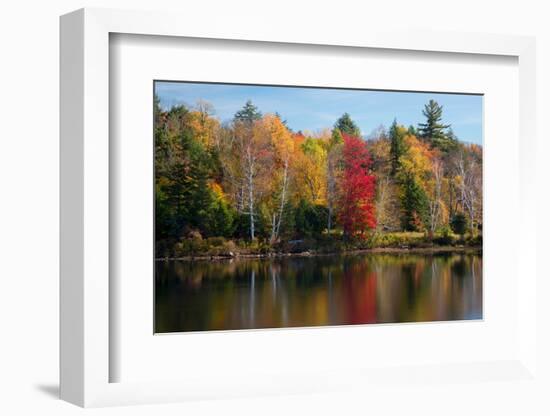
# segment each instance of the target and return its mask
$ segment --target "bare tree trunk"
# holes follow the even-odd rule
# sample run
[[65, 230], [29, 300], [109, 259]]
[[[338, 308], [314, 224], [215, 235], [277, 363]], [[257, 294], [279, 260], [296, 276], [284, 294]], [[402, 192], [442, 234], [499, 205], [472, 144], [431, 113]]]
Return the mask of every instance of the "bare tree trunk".
[[277, 212], [272, 214], [272, 229], [271, 233], [270, 242], [273, 243], [279, 238], [282, 219], [286, 202], [286, 194], [288, 183], [288, 174], [289, 162], [288, 157], [284, 160], [283, 181], [281, 188], [281, 195], [279, 207]]
[[430, 237], [432, 238], [438, 226], [441, 212], [440, 202], [441, 196], [441, 183], [442, 169], [441, 165], [439, 161], [434, 161], [433, 169], [434, 181], [434, 194], [432, 199], [429, 204], [430, 212]]
[[379, 231], [384, 229], [384, 227], [386, 224], [387, 214], [388, 196], [390, 184], [390, 179], [384, 175], [384, 177], [377, 180], [378, 188], [378, 193], [376, 203], [376, 211], [378, 218], [377, 224], [377, 228]]
[[475, 222], [476, 206], [478, 199], [478, 188], [480, 184], [478, 176], [476, 175], [478, 167], [479, 167], [475, 161], [470, 158], [465, 161], [462, 155], [457, 166], [459, 175], [461, 176], [461, 182], [460, 187], [462, 208], [463, 212], [468, 214], [470, 222], [470, 232], [472, 237], [474, 236], [475, 228]]
[[453, 204], [454, 204], [453, 198], [454, 188], [453, 184], [452, 179], [450, 179], [448, 180], [449, 186], [449, 215], [451, 218], [454, 214], [454, 208]]
[[475, 195], [475, 191], [472, 189], [468, 191], [467, 204], [467, 208], [470, 219], [470, 233], [472, 237], [474, 236], [474, 232], [475, 228], [474, 224], [475, 220], [475, 201], [476, 203]]
[[474, 210], [472, 210], [470, 214], [470, 226], [471, 236], [474, 237], [474, 229], [475, 231], [474, 223], [475, 219]]
[[248, 190], [249, 206], [250, 234], [251, 240], [255, 239], [254, 209], [254, 159], [251, 153], [250, 147], [247, 147], [247, 160], [248, 164], [247, 168]]
[[275, 213], [272, 214], [271, 225], [271, 230], [270, 243], [271, 243], [275, 242], [276, 238], [277, 219], [277, 214]]
[[276, 229], [276, 233], [275, 237], [278, 238], [279, 236], [282, 219], [285, 205], [286, 203], [286, 194], [288, 178], [288, 167], [289, 163], [288, 158], [285, 161], [283, 179], [282, 192], [281, 197], [281, 201], [280, 205], [277, 225]]

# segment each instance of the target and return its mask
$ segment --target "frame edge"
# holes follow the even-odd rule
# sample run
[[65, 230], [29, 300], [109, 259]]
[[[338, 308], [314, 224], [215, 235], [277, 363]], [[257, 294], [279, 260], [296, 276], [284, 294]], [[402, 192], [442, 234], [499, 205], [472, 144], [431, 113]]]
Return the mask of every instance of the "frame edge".
[[84, 402], [84, 246], [84, 107], [84, 11], [82, 9], [60, 17], [60, 183], [60, 341], [60, 398], [76, 405], [83, 406]]

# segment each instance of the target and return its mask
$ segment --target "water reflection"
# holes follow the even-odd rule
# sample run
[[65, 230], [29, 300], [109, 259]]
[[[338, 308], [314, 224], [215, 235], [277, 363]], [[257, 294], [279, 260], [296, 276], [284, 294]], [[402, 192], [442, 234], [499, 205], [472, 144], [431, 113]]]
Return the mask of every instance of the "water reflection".
[[412, 255], [394, 254], [364, 254], [356, 255], [317, 257], [294, 257], [263, 259], [245, 259], [211, 262], [158, 261], [156, 265], [155, 304], [155, 332], [170, 332], [354, 324], [409, 322], [469, 319], [480, 319], [482, 315], [482, 257], [476, 254]]

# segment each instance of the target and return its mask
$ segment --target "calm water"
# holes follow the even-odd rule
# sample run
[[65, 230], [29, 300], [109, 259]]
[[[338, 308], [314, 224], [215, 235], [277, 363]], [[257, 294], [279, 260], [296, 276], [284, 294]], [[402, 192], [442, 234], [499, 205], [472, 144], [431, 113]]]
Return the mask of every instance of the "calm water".
[[155, 332], [170, 332], [354, 324], [410, 322], [474, 319], [482, 319], [482, 257], [476, 254], [419, 255], [388, 254], [363, 254], [357, 255], [318, 257], [300, 257], [269, 259], [245, 259], [221, 261], [157, 261], [155, 291]]

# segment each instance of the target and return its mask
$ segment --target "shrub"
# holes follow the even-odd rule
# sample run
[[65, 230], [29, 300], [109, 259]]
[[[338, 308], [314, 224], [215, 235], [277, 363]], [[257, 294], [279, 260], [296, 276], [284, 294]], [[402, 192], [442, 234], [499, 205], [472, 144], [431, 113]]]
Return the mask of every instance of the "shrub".
[[424, 234], [419, 232], [399, 232], [395, 233], [376, 233], [367, 240], [367, 246], [370, 248], [395, 248], [404, 246], [411, 247], [420, 247], [427, 244]]
[[479, 234], [474, 237], [470, 237], [466, 240], [466, 244], [470, 246], [478, 247], [482, 246], [483, 243], [481, 234]]
[[186, 238], [181, 239], [174, 247], [174, 256], [178, 257], [191, 256], [197, 255], [206, 252], [208, 248], [208, 244], [207, 241], [203, 240], [202, 235], [197, 231], [191, 231]]
[[234, 241], [230, 240], [224, 243], [223, 247], [226, 253], [226, 254], [230, 255], [231, 253], [235, 254], [238, 252], [238, 248]]
[[207, 243], [209, 247], [219, 247], [224, 245], [226, 241], [223, 237], [211, 237], [207, 239]]
[[436, 232], [436, 234], [433, 240], [434, 243], [440, 245], [451, 245], [455, 242], [454, 239], [451, 228], [447, 225], [440, 227]]

